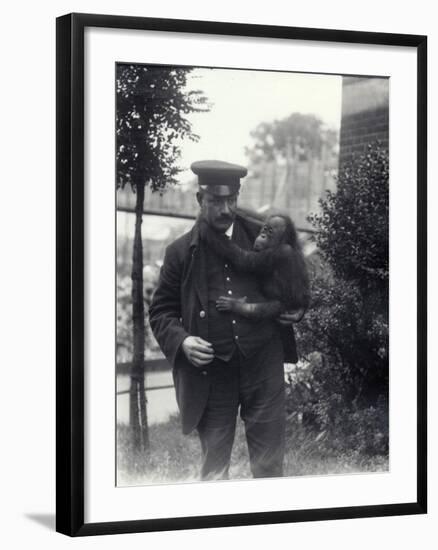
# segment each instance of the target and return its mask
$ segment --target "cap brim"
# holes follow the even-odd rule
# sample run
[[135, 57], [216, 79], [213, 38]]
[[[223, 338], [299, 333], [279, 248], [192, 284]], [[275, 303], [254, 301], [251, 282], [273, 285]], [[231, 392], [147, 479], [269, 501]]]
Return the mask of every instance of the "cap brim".
[[203, 191], [213, 195], [223, 197], [230, 196], [234, 195], [238, 193], [241, 185], [235, 185], [217, 184], [215, 185], [200, 185], [200, 187]]

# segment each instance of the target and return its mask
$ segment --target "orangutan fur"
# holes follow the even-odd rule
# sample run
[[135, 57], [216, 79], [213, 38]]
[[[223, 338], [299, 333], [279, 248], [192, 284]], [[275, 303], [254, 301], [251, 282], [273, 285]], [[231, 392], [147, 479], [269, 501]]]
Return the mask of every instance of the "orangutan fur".
[[232, 311], [249, 318], [257, 319], [277, 317], [281, 313], [287, 311], [301, 311], [301, 316], [307, 308], [310, 300], [308, 275], [305, 260], [300, 246], [298, 242], [296, 230], [292, 221], [289, 216], [282, 214], [274, 214], [267, 219], [255, 241], [253, 251], [244, 250], [224, 235], [209, 228], [204, 221], [201, 225], [201, 235], [211, 249], [232, 264], [237, 271], [246, 271], [260, 276], [263, 291], [268, 301], [254, 304], [250, 304], [244, 299], [236, 299], [224, 296], [219, 298], [216, 305], [219, 310], [226, 311]]

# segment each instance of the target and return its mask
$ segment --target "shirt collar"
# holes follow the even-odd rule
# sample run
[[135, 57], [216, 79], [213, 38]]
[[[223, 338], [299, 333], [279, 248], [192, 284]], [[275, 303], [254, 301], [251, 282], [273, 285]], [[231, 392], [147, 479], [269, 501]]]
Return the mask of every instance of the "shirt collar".
[[[191, 234], [190, 247], [197, 247], [199, 244], [199, 231], [198, 222], [197, 224], [196, 222], [191, 231]], [[227, 230], [225, 233], [231, 240], [233, 232], [234, 226], [234, 222]]]
[[225, 235], [230, 239], [232, 238], [233, 230], [234, 223], [226, 230]]

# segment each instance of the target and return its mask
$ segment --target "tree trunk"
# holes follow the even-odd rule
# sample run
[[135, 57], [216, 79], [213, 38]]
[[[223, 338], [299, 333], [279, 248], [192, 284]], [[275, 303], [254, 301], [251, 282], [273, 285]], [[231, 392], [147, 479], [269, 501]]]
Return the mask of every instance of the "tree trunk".
[[147, 419], [144, 374], [145, 330], [143, 285], [143, 257], [142, 234], [141, 230], [142, 224], [145, 183], [137, 182], [136, 188], [135, 231], [133, 250], [132, 273], [132, 300], [133, 322], [133, 359], [131, 369], [130, 398], [130, 423], [133, 449], [141, 452], [149, 449], [149, 439]]

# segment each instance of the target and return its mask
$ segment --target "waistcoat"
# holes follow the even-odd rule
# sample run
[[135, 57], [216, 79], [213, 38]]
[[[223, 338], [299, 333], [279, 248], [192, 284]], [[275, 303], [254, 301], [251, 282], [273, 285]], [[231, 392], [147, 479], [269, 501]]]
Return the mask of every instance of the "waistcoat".
[[[247, 302], [258, 302], [266, 300], [261, 291], [260, 283], [255, 275], [236, 271], [233, 266], [210, 250], [205, 250], [207, 267], [208, 289], [208, 339], [212, 344], [216, 357], [224, 361], [230, 360], [237, 346], [244, 357], [249, 357], [272, 338], [275, 329], [273, 320], [264, 320], [256, 321], [247, 319], [232, 312], [224, 311], [218, 311], [216, 307], [216, 301], [221, 295], [236, 298], [247, 297]], [[236, 223], [233, 233], [233, 241], [243, 248], [253, 247]]]

